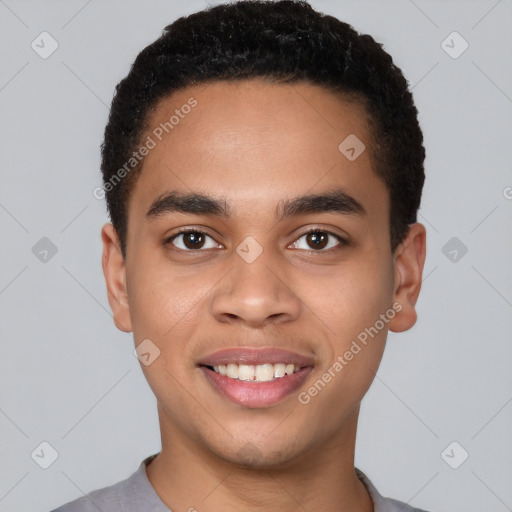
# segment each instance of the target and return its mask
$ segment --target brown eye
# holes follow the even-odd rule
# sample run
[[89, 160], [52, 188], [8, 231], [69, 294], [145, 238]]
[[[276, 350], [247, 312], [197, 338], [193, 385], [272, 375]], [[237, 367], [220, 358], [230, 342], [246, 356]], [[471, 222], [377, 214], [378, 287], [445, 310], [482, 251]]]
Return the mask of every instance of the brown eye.
[[219, 246], [211, 236], [199, 231], [187, 230], [189, 231], [184, 231], [170, 237], [167, 242], [177, 248], [186, 251], [215, 248]]
[[325, 231], [314, 229], [305, 233], [296, 240], [293, 244], [293, 248], [298, 249], [320, 252], [326, 252], [330, 249], [335, 249], [349, 244], [340, 236], [328, 231]]
[[309, 246], [314, 249], [322, 249], [326, 247], [328, 243], [329, 236], [325, 233], [321, 232], [313, 232], [306, 235], [306, 239]]
[[204, 238], [203, 234], [195, 232], [191, 232], [183, 234], [183, 242], [186, 247], [190, 249], [196, 249], [201, 248], [204, 244]]

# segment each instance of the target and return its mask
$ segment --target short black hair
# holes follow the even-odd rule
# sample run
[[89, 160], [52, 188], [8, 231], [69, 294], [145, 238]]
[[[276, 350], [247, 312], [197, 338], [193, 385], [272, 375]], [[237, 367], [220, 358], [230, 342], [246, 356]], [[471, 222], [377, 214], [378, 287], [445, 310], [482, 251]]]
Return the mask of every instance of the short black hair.
[[390, 241], [392, 252], [403, 241], [416, 217], [420, 204], [424, 179], [424, 157], [423, 136], [417, 118], [418, 114], [407, 81], [388, 53], [369, 35], [359, 34], [349, 25], [334, 17], [317, 12], [305, 1], [283, 0], [279, 1], [243, 0], [229, 4], [221, 4], [178, 19], [166, 27], [159, 38], [140, 52], [127, 75], [117, 86], [104, 136], [101, 167], [108, 210], [125, 256], [128, 218], [128, 200], [142, 166], [143, 160], [128, 173], [126, 164], [139, 147], [146, 130], [149, 116], [161, 100], [188, 86], [216, 81], [234, 81], [260, 78], [275, 83], [306, 83], [321, 86], [348, 99], [356, 98], [363, 105], [371, 127], [371, 152], [373, 169], [384, 182], [390, 195]]

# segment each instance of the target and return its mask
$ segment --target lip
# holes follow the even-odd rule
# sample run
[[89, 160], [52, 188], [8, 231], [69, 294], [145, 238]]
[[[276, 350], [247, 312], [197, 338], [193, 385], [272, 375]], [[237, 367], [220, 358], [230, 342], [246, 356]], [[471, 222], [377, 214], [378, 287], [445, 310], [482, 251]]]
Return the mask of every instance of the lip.
[[224, 349], [216, 352], [201, 359], [199, 366], [212, 366], [231, 363], [238, 364], [258, 365], [267, 363], [270, 364], [279, 364], [277, 363], [292, 364], [302, 367], [314, 366], [314, 362], [313, 358], [301, 355], [287, 350], [275, 348], [244, 348], [239, 347], [235, 348]]
[[[238, 405], [248, 408], [265, 408], [276, 404], [298, 389], [312, 370], [314, 365], [314, 360], [310, 357], [305, 356], [285, 350], [273, 348], [267, 349], [235, 348], [237, 349], [225, 349], [205, 357], [199, 362], [199, 367], [206, 379], [220, 395]], [[255, 365], [267, 363], [274, 364], [280, 363], [297, 365], [302, 368], [290, 375], [286, 375], [268, 382], [258, 382], [242, 381], [221, 375], [209, 367], [229, 363]]]

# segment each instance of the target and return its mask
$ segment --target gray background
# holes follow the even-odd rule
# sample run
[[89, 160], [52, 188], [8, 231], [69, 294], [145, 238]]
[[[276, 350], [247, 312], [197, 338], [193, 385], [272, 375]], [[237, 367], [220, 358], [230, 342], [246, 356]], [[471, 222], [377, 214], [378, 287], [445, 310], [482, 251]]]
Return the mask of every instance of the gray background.
[[[0, 512], [43, 512], [90, 491], [124, 479], [136, 469], [142, 459], [160, 449], [155, 399], [134, 356], [132, 336], [117, 331], [111, 318], [100, 263], [100, 228], [107, 219], [104, 204], [92, 195], [99, 182], [99, 147], [115, 85], [127, 72], [137, 53], [159, 35], [163, 27], [179, 16], [206, 7], [204, 0], [174, 1], [30, 1], [0, 0], [0, 65], [1, 149], [0, 226], [2, 232], [0, 278], [1, 345], [0, 370]], [[316, 0], [312, 5], [352, 24], [359, 31], [372, 34], [390, 52], [411, 83], [425, 136], [427, 180], [419, 219], [428, 229], [428, 244], [423, 287], [418, 304], [419, 321], [408, 333], [391, 334], [379, 374], [362, 405], [356, 464], [369, 475], [381, 493], [433, 511], [500, 512], [512, 509], [512, 384], [510, 334], [512, 330], [512, 175], [510, 167], [512, 96], [512, 1], [470, 1], [398, 0], [382, 2]], [[48, 59], [42, 59], [30, 46], [43, 30], [49, 32], [60, 46]], [[452, 58], [440, 44], [455, 30], [470, 44], [458, 58]], [[30, 456], [35, 451], [50, 456], [40, 445], [45, 440], [59, 453], [48, 469], [42, 469]], [[42, 237], [50, 239], [58, 251], [42, 259]], [[461, 39], [447, 39], [451, 53], [461, 50]], [[470, 457], [456, 469], [448, 466], [460, 463], [465, 449]], [[456, 445], [441, 455], [453, 440]]]

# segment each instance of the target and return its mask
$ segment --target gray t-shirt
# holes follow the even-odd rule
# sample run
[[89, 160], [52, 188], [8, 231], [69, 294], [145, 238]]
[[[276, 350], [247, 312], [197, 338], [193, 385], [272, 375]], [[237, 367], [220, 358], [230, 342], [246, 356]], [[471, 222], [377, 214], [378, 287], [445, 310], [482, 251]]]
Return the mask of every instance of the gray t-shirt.
[[[50, 512], [170, 512], [169, 508], [163, 503], [146, 476], [146, 465], [159, 454], [154, 454], [143, 460], [136, 472], [126, 479], [111, 486], [93, 491], [86, 495], [64, 505]], [[397, 500], [382, 497], [367, 477], [356, 467], [356, 474], [366, 487], [374, 503], [374, 512], [427, 512], [421, 509], [414, 508]]]

